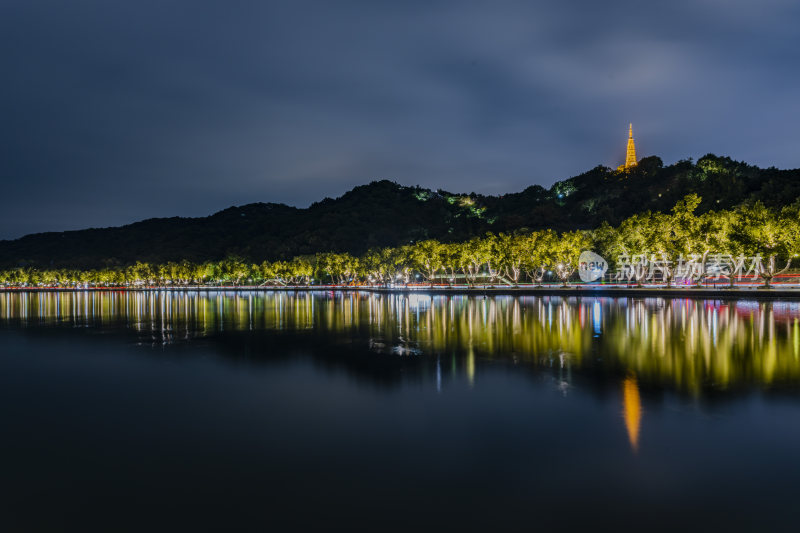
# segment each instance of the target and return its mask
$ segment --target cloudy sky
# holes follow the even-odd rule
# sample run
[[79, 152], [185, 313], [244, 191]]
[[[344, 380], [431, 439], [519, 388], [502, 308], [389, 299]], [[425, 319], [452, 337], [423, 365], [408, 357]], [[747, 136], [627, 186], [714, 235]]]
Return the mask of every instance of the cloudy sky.
[[505, 193], [570, 177], [600, 164], [615, 166], [623, 161], [628, 122], [633, 122], [639, 155], [658, 155], [668, 163], [713, 152], [762, 166], [800, 168], [800, 3], [795, 0], [542, 1], [328, 0], [311, 1], [105, 0], [4, 0], [0, 5], [0, 186], [0, 238], [13, 238], [32, 232], [117, 225], [155, 216], [203, 216], [231, 205], [270, 200], [301, 206], [378, 178], [459, 192]]

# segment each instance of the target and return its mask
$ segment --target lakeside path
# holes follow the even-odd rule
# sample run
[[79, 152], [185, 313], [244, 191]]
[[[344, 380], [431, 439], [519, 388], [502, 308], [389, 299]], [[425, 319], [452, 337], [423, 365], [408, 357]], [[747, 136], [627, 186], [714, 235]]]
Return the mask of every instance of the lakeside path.
[[1, 293], [40, 292], [102, 292], [106, 291], [147, 292], [179, 292], [183, 291], [198, 292], [246, 292], [250, 291], [263, 292], [317, 292], [321, 291], [346, 293], [361, 292], [384, 294], [474, 295], [479, 296], [499, 295], [512, 296], [557, 296], [594, 298], [599, 297], [630, 298], [685, 298], [731, 300], [793, 300], [800, 301], [800, 287], [778, 287], [767, 289], [757, 287], [717, 288], [705, 287], [701, 288], [687, 287], [680, 288], [652, 287], [597, 286], [577, 285], [565, 287], [555, 286], [533, 287], [464, 287], [420, 286], [391, 288], [360, 286], [337, 286], [320, 285], [316, 286], [198, 286], [176, 287], [101, 287], [79, 288], [47, 287], [25, 288], [0, 288]]

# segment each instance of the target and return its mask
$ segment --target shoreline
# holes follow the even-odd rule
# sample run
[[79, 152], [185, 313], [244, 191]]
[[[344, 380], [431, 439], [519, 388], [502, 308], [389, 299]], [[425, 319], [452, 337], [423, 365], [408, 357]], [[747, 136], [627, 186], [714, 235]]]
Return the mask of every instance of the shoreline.
[[176, 287], [119, 287], [55, 288], [38, 287], [18, 288], [0, 288], [0, 293], [94, 292], [316, 292], [322, 291], [347, 293], [354, 292], [365, 292], [383, 294], [467, 295], [486, 296], [492, 295], [503, 296], [560, 296], [593, 298], [602, 297], [624, 298], [649, 297], [707, 299], [728, 300], [800, 300], [800, 288], [775, 287], [768, 289], [753, 287], [719, 288], [707, 287], [699, 288], [689, 287], [685, 288], [604, 286], [532, 287], [403, 287], [387, 288], [383, 287], [339, 286], [318, 286], [269, 287], [253, 286], [198, 286]]

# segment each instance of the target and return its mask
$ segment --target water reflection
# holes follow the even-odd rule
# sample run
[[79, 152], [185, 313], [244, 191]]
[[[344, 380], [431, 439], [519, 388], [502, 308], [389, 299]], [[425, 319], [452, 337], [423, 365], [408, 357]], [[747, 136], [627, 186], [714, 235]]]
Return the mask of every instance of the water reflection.
[[635, 377], [627, 377], [623, 382], [623, 414], [626, 428], [631, 446], [635, 453], [638, 449], [639, 434], [642, 415], [642, 408], [638, 385]]
[[638, 391], [641, 386], [660, 385], [699, 395], [706, 388], [720, 389], [755, 385], [765, 387], [778, 383], [800, 384], [800, 302], [727, 302], [707, 300], [647, 298], [643, 299], [513, 296], [478, 297], [459, 295], [447, 296], [314, 292], [199, 292], [195, 291], [111, 292], [78, 292], [0, 293], [0, 321], [7, 326], [24, 327], [62, 325], [77, 327], [113, 327], [134, 330], [144, 339], [161, 344], [233, 332], [254, 331], [346, 338], [367, 343], [371, 351], [395, 354], [403, 357], [436, 356], [436, 384], [441, 389], [443, 360], [461, 368], [470, 383], [475, 383], [477, 360], [503, 359], [552, 368], [566, 392], [572, 379], [572, 369], [598, 369], [624, 380], [626, 422], [635, 448], [640, 414]]

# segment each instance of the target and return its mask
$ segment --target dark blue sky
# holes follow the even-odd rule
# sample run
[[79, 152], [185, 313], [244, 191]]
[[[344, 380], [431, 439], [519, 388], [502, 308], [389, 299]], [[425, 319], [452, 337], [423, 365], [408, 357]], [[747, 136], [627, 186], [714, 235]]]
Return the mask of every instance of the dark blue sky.
[[505, 193], [566, 178], [601, 164], [616, 166], [623, 161], [628, 122], [633, 122], [639, 155], [659, 155], [667, 163], [711, 152], [762, 166], [800, 168], [800, 3], [795, 0], [545, 1], [400, 1], [354, 0], [261, 2], [184, 0], [122, 1], [4, 0], [0, 6], [0, 176], [2, 183], [0, 238], [14, 238], [30, 232], [116, 225], [154, 216], [202, 216], [234, 204], [269, 200], [303, 206], [327, 196], [338, 196], [355, 185], [382, 178], [458, 192]]

